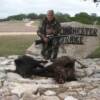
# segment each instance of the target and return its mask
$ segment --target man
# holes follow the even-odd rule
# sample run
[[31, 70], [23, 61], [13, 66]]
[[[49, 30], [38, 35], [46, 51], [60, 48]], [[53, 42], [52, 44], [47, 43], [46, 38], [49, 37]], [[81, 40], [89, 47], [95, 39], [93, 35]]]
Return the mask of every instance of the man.
[[42, 44], [42, 46], [43, 44], [41, 53], [45, 59], [55, 59], [56, 58], [58, 53], [59, 43], [58, 39], [56, 38], [49, 39], [50, 36], [56, 36], [60, 34], [61, 28], [61, 27], [58, 21], [55, 19], [54, 12], [53, 10], [48, 10], [47, 15], [44, 20], [43, 20], [41, 25], [38, 31], [37, 32], [40, 37], [41, 38], [43, 42]]

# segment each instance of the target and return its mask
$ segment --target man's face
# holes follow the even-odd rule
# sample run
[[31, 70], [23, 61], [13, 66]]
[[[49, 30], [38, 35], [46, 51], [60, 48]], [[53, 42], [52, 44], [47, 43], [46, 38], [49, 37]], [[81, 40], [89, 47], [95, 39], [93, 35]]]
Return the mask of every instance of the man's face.
[[47, 16], [48, 21], [52, 21], [54, 17], [54, 14], [50, 11], [48, 11]]

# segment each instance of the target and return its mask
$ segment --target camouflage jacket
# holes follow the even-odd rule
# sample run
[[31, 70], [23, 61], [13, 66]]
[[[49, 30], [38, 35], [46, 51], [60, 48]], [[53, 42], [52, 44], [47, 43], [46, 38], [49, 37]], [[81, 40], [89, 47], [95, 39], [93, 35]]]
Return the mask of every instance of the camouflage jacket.
[[61, 33], [61, 28], [60, 23], [54, 18], [50, 23], [47, 19], [46, 17], [42, 22], [42, 23], [37, 32], [38, 35], [42, 38], [42, 37], [46, 37], [48, 34], [46, 30], [48, 28], [53, 28], [54, 31], [55, 32], [50, 35], [55, 36]]

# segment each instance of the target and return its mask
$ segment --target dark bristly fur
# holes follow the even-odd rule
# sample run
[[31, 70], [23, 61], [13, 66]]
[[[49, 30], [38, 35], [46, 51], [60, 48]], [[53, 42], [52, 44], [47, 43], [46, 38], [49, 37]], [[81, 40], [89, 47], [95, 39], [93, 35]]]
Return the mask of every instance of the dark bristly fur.
[[56, 59], [53, 63], [53, 64], [50, 65], [46, 67], [45, 67], [40, 63], [45, 63], [48, 61], [38, 61], [28, 56], [24, 55], [25, 56], [22, 56], [15, 60], [16, 70], [11, 72], [15, 72], [19, 74], [23, 77], [31, 77], [32, 75], [36, 75], [48, 77], [52, 77], [59, 83], [64, 83], [65, 81], [69, 81], [76, 80], [75, 73], [75, 67], [74, 69], [75, 60], [67, 56], [63, 56]]
[[53, 70], [54, 72], [54, 76], [55, 80], [59, 83], [64, 83], [66, 81], [71, 81], [76, 80], [75, 73], [75, 59], [73, 59], [67, 56], [64, 56], [57, 58], [52, 65]]

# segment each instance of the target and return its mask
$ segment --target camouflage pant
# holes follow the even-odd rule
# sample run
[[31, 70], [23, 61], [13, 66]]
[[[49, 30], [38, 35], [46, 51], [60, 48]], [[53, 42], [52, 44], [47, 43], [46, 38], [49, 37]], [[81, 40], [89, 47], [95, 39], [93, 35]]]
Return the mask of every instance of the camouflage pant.
[[57, 58], [59, 46], [59, 39], [55, 38], [56, 39], [49, 39], [48, 43], [43, 43], [42, 45], [42, 49], [41, 53], [45, 59], [53, 59]]

